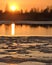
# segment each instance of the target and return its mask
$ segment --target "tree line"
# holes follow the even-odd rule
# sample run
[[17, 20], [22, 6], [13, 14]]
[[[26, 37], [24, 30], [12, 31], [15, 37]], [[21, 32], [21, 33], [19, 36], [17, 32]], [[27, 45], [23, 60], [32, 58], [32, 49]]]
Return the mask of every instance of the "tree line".
[[49, 7], [46, 8], [46, 9], [39, 11], [34, 8], [32, 8], [29, 12], [27, 11], [23, 12], [23, 10], [19, 11], [12, 12], [11, 10], [11, 12], [7, 11], [3, 12], [4, 11], [0, 10], [0, 21], [4, 21], [2, 20], [7, 21], [19, 21], [17, 20], [24, 21], [22, 20], [27, 21], [25, 20], [32, 21], [52, 21], [52, 7], [50, 10]]

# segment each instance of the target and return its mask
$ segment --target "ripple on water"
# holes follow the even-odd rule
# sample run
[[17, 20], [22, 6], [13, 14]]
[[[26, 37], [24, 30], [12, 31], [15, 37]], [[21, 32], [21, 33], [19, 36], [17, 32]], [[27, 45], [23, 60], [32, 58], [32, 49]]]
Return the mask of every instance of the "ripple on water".
[[27, 61], [29, 62], [25, 62], [18, 64], [21, 65], [46, 65], [46, 63], [37, 62], [33, 62]]
[[0, 65], [46, 65], [46, 63], [37, 62], [33, 62], [27, 61], [29, 62], [23, 62], [18, 64], [10, 63], [11, 64], [7, 63], [0, 63]]

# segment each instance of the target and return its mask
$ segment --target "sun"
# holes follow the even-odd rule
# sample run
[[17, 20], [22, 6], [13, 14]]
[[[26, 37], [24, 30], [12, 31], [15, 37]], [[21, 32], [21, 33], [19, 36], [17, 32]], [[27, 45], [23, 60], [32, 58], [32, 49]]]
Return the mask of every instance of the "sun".
[[9, 7], [9, 11], [13, 11], [14, 12], [19, 10], [19, 6], [14, 4], [12, 6], [12, 3]]
[[16, 6], [11, 6], [11, 10], [14, 11], [16, 10]]
[[8, 4], [8, 8], [10, 9], [7, 9], [11, 12], [19, 11], [20, 9], [19, 4], [15, 2], [11, 2]]
[[14, 5], [11, 5], [10, 8], [11, 11], [16, 11], [17, 9], [18, 8]]

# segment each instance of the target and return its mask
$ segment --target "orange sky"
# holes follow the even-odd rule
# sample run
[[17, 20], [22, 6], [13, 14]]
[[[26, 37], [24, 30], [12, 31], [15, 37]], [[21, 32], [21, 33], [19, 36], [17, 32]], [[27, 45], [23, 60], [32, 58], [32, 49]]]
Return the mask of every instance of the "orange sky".
[[7, 2], [8, 4], [8, 5], [16, 3], [15, 4], [20, 8], [18, 9], [22, 9], [27, 10], [25, 9], [29, 10], [30, 8], [34, 8], [34, 7], [38, 8], [42, 8], [42, 9], [48, 6], [51, 6], [52, 4], [52, 0], [0, 0], [0, 9], [5, 10]]

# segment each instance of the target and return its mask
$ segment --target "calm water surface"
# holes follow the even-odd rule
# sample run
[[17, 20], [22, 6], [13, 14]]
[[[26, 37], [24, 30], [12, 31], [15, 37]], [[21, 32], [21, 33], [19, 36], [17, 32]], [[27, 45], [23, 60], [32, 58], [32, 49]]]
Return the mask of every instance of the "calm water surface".
[[[14, 37], [15, 35], [20, 36], [52, 36], [52, 27], [48, 26], [43, 26], [37, 25], [39, 26], [33, 25], [18, 25], [14, 24], [15, 25], [14, 30]], [[3, 24], [1, 25], [0, 26], [0, 34], [1, 36], [6, 35], [12, 35], [12, 25], [11, 27], [12, 24], [7, 24], [9, 25]]]

